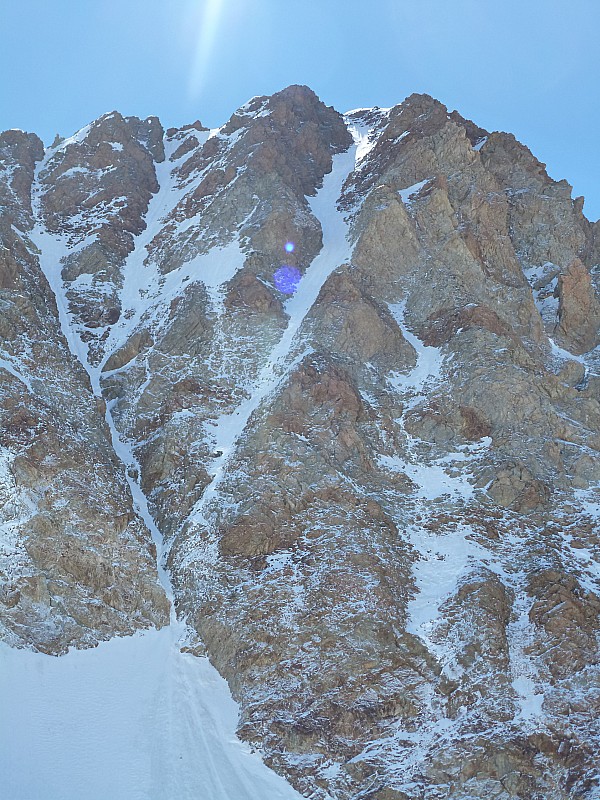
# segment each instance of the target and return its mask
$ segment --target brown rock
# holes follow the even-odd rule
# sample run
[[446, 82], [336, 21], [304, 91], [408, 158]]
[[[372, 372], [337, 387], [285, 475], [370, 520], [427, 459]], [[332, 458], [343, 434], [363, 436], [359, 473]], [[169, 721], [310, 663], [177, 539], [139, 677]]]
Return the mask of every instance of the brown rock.
[[569, 266], [566, 271], [559, 276], [558, 285], [559, 307], [559, 319], [557, 329], [559, 341], [568, 349], [578, 354], [586, 352], [595, 347], [600, 341], [600, 303], [592, 285], [590, 273], [579, 259], [575, 259]]

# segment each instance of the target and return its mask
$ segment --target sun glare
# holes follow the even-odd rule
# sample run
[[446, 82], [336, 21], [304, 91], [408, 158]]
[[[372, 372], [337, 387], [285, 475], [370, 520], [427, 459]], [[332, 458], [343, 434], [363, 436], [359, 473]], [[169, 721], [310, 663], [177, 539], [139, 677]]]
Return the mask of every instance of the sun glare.
[[205, 0], [197, 5], [193, 17], [193, 23], [197, 30], [195, 49], [190, 75], [189, 92], [192, 99], [198, 98], [204, 88], [207, 78], [207, 73], [211, 58], [213, 54], [224, 5], [227, 0]]

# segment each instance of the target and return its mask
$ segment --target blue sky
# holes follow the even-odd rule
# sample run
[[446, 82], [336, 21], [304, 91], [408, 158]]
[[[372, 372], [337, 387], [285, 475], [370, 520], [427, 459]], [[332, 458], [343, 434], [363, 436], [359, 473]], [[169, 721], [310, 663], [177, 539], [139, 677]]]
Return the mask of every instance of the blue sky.
[[47, 143], [58, 132], [66, 136], [109, 109], [140, 116], [157, 114], [167, 127], [199, 119], [208, 126], [220, 126], [249, 96], [272, 93], [291, 83], [308, 83], [324, 101], [342, 111], [359, 106], [392, 106], [414, 91], [427, 92], [484, 127], [511, 131], [548, 165], [549, 174], [574, 184], [574, 194], [586, 196], [585, 212], [593, 220], [600, 218], [600, 2], [594, 0], [304, 0], [21, 0], [0, 0], [1, 68], [0, 129], [16, 127], [37, 132]]

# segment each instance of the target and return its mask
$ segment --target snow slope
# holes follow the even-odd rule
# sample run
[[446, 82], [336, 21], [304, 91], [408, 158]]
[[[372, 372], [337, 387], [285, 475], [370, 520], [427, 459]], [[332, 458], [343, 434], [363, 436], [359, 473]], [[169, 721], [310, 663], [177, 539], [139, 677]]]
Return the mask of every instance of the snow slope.
[[179, 625], [108, 641], [91, 650], [74, 650], [59, 658], [0, 645], [0, 707], [3, 713], [0, 728], [0, 797], [10, 800], [192, 800], [299, 800], [299, 795], [235, 737], [238, 711], [225, 682], [206, 659], [179, 652], [179, 641], [185, 630]]

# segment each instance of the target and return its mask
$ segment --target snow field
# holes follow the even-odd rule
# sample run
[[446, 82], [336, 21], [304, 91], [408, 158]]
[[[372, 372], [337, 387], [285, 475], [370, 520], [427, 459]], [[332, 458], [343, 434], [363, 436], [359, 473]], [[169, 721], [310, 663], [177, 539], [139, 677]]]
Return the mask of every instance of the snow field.
[[265, 766], [261, 759], [236, 737], [238, 711], [227, 685], [206, 659], [179, 652], [180, 639], [186, 634], [183, 626], [172, 625], [160, 630], [151, 630], [129, 637], [115, 638], [90, 650], [71, 650], [67, 655], [57, 658], [24, 650], [17, 650], [0, 643], [0, 707], [3, 713], [0, 728], [0, 796], [9, 800], [198, 800], [300, 800], [300, 796], [281, 778]]

